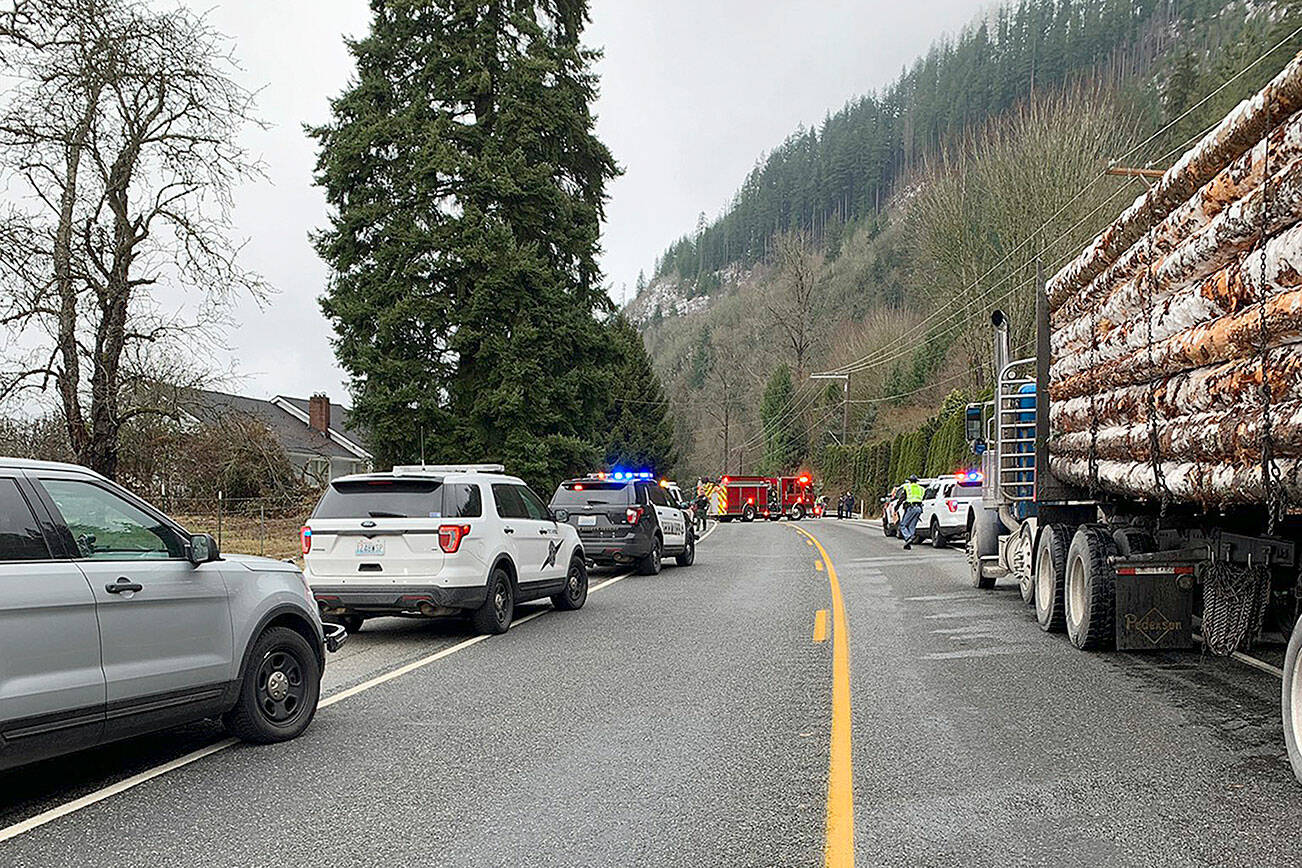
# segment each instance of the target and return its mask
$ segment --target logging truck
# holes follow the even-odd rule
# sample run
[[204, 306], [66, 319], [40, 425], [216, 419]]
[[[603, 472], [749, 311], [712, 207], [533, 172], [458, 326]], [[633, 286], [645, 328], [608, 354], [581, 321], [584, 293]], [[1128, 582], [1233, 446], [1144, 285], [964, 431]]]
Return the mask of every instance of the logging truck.
[[969, 524], [968, 559], [974, 586], [989, 589], [1004, 576], [1016, 582], [1043, 631], [1063, 631], [1080, 650], [1189, 649], [1196, 641], [1215, 654], [1236, 654], [1258, 643], [1288, 643], [1283, 666], [1282, 723], [1289, 759], [1302, 781], [1302, 627], [1298, 627], [1302, 502], [1302, 57], [1294, 59], [1265, 89], [1239, 105], [1059, 272], [1037, 284], [1034, 356], [1012, 357], [1006, 314], [993, 312], [994, 400], [967, 406], [966, 435], [983, 461], [983, 506]]

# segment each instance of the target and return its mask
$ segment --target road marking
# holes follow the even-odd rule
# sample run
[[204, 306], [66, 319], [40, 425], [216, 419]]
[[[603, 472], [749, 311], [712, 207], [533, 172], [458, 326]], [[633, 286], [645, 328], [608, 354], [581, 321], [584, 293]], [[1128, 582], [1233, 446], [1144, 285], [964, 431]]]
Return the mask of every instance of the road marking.
[[[1251, 656], [1237, 651], [1233, 651], [1230, 656], [1234, 659], [1247, 665], [1282, 679], [1284, 674], [1283, 670], [1257, 658]], [[1204, 644], [1204, 639], [1200, 633], [1194, 633], [1193, 636], [1194, 641], [1200, 644]]]
[[[233, 738], [225, 738], [217, 742], [40, 813], [30, 818], [0, 829], [0, 844], [53, 821], [103, 801], [142, 784], [236, 745], [239, 741]], [[421, 668], [490, 638], [487, 634], [473, 637], [450, 647], [374, 677], [364, 682], [320, 700], [317, 706], [319, 710]], [[633, 572], [627, 572], [608, 579], [589, 588], [589, 594], [626, 579]], [[555, 610], [549, 607], [511, 622], [514, 628]]]
[[827, 618], [828, 612], [825, 608], [816, 611], [813, 641], [819, 644], [827, 640]]
[[853, 785], [851, 737], [851, 705], [848, 640], [844, 602], [834, 566], [824, 547], [813, 535], [801, 528], [794, 528], [817, 548], [825, 564], [833, 601], [833, 674], [832, 713], [827, 800], [825, 862], [826, 868], [849, 868], [854, 865]]
[[813, 547], [813, 542], [808, 539], [805, 540], [806, 545]]
[[816, 559], [814, 563], [815, 569], [820, 572], [824, 571], [823, 570], [823, 562]]

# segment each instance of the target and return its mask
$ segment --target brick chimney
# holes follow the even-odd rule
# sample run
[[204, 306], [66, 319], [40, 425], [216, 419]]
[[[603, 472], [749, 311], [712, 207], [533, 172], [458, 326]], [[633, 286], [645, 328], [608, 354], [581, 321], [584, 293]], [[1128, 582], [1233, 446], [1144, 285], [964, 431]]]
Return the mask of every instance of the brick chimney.
[[309, 398], [309, 427], [323, 434], [328, 433], [331, 421], [331, 407], [328, 397], [323, 393], [316, 393]]

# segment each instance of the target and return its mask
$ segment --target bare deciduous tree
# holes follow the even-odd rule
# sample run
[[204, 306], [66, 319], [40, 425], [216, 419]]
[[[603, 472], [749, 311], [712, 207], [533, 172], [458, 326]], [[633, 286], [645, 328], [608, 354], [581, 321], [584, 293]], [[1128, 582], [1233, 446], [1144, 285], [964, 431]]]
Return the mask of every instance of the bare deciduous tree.
[[814, 308], [816, 291], [823, 264], [823, 255], [818, 251], [807, 232], [797, 231], [776, 237], [773, 257], [775, 269], [774, 284], [764, 304], [772, 325], [778, 329], [791, 353], [795, 378], [798, 383], [806, 372], [806, 362], [814, 343], [816, 332], [814, 328]]
[[11, 189], [21, 191], [0, 222], [0, 323], [15, 336], [0, 379], [0, 399], [28, 390], [55, 390], [75, 459], [109, 476], [115, 475], [120, 426], [140, 414], [166, 411], [147, 398], [160, 378], [191, 383], [226, 321], [225, 304], [242, 291], [261, 300], [267, 289], [261, 278], [239, 267], [228, 217], [234, 185], [260, 171], [236, 140], [241, 126], [251, 120], [252, 95], [233, 80], [234, 64], [221, 38], [200, 18], [182, 10], [158, 12], [135, 0], [16, 0], [0, 13], [0, 63], [16, 83], [0, 104], [0, 170]]

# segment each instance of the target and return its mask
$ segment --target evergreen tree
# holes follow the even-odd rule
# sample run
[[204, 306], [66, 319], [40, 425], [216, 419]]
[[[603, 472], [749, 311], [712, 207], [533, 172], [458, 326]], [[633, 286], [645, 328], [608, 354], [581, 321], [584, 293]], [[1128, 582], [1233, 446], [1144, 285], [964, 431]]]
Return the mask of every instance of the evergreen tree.
[[764, 435], [764, 444], [761, 465], [766, 473], [781, 474], [794, 470], [799, 465], [806, 445], [799, 415], [792, 412], [795, 401], [795, 392], [790, 368], [783, 362], [775, 367], [765, 387], [760, 409], [760, 417]]
[[610, 341], [619, 354], [620, 361], [616, 370], [616, 380], [610, 409], [607, 415], [607, 437], [604, 450], [604, 459], [608, 468], [619, 467], [638, 470], [651, 470], [663, 476], [671, 475], [675, 465], [674, 430], [668, 402], [639, 333], [623, 316], [617, 316], [608, 326]]
[[357, 65], [357, 79], [332, 105], [333, 121], [310, 131], [321, 143], [316, 175], [333, 210], [330, 226], [314, 239], [334, 273], [321, 305], [336, 331], [335, 350], [351, 381], [356, 415], [368, 429], [382, 464], [414, 459], [422, 452], [438, 460], [500, 459], [516, 473], [545, 488], [564, 473], [585, 469], [598, 457], [616, 358], [598, 318], [611, 310], [596, 260], [606, 184], [618, 171], [610, 153], [595, 136], [589, 106], [597, 92], [591, 65], [599, 55], [579, 44], [587, 13], [586, 0], [503, 0], [472, 4], [451, 0], [372, 0], [371, 32], [348, 45]]

